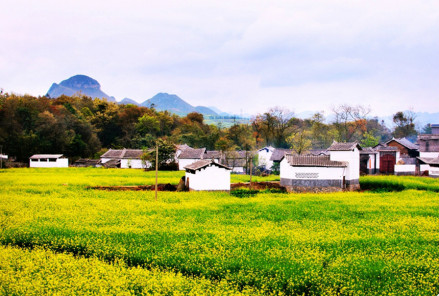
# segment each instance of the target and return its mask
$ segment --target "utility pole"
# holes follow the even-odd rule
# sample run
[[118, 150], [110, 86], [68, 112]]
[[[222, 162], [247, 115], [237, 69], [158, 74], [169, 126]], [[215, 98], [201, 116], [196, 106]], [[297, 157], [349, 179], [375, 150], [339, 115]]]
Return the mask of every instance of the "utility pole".
[[252, 157], [250, 153], [250, 189], [252, 189]]
[[155, 170], [156, 168], [155, 177], [155, 200], [157, 201], [158, 182], [158, 143], [156, 143], [156, 166]]

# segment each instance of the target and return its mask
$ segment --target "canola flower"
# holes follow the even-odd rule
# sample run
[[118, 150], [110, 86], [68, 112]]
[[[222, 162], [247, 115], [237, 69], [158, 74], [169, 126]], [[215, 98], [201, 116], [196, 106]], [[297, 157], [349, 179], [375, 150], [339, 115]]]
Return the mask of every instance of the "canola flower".
[[[225, 193], [201, 192], [178, 193], [161, 191], [157, 203], [152, 192], [110, 192], [86, 189], [86, 186], [103, 184], [125, 185], [138, 174], [119, 170], [119, 177], [116, 171], [90, 169], [22, 170], [2, 170], [0, 182], [0, 241], [2, 245], [30, 249], [34, 248], [79, 256], [85, 260], [96, 260], [106, 266], [123, 263], [127, 269], [153, 270], [162, 272], [171, 271], [182, 276], [181, 281], [204, 279], [216, 285], [227, 283], [224, 294], [234, 291], [281, 295], [438, 295], [439, 251], [436, 244], [439, 239], [439, 201], [436, 193], [431, 191], [407, 190], [400, 192], [367, 192], [316, 194], [259, 194], [250, 198], [236, 198]], [[164, 172], [159, 178], [180, 179], [175, 172]]]

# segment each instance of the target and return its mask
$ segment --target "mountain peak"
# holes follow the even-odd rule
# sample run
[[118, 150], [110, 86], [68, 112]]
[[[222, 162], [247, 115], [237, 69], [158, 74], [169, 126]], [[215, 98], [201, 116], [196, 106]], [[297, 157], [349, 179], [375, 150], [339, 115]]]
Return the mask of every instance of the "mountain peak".
[[159, 93], [147, 100], [142, 103], [141, 106], [149, 107], [154, 106], [154, 108], [160, 111], [166, 110], [170, 112], [174, 113], [178, 115], [185, 115], [192, 112], [197, 112], [201, 113], [205, 115], [217, 115], [215, 112], [206, 107], [194, 107], [176, 95], [174, 94], [163, 93]]
[[101, 90], [101, 87], [98, 81], [88, 76], [84, 75], [76, 75], [60, 82], [59, 84], [53, 83], [47, 93], [47, 97], [56, 98], [62, 95], [73, 96], [79, 93], [93, 98], [104, 98], [110, 101], [115, 101], [115, 98], [108, 95]]
[[98, 81], [88, 76], [84, 75], [76, 75], [64, 80], [59, 84], [65, 87], [72, 88], [78, 88], [78, 89], [82, 88], [87, 89], [87, 88], [96, 89], [100, 90], [100, 85]]

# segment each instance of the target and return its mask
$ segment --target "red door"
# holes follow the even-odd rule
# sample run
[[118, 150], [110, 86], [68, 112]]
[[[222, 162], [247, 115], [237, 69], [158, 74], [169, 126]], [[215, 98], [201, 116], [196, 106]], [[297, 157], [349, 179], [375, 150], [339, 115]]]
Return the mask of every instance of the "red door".
[[396, 159], [394, 155], [388, 154], [387, 154], [380, 157], [380, 172], [386, 174], [393, 174], [394, 172], [394, 167], [396, 163]]

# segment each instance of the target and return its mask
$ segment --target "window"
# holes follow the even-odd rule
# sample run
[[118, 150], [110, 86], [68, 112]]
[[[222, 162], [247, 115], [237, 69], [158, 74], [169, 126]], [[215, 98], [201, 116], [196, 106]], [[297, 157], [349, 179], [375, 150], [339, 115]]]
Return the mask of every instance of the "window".
[[49, 162], [56, 162], [56, 158], [49, 158]]

